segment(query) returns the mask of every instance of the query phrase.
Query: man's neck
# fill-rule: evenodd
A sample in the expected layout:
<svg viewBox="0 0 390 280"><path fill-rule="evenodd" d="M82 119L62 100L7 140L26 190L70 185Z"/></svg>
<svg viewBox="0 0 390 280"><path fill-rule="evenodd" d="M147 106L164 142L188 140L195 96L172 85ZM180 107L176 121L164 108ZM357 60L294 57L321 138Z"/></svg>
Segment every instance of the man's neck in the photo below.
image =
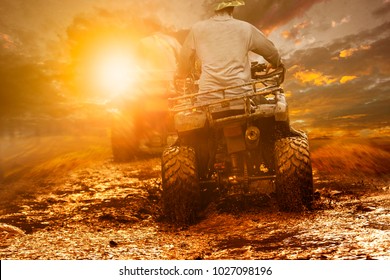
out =
<svg viewBox="0 0 390 280"><path fill-rule="evenodd" d="M215 13L215 15L211 18L218 20L224 20L231 19L234 17L231 14L227 13Z"/></svg>

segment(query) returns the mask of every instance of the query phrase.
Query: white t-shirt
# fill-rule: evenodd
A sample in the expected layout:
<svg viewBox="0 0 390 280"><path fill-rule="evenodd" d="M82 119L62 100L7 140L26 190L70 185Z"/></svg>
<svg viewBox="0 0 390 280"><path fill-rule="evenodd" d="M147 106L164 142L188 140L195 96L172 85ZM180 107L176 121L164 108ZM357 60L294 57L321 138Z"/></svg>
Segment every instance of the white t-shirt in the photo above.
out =
<svg viewBox="0 0 390 280"><path fill-rule="evenodd" d="M264 34L252 25L246 22L238 20L227 14L221 14L213 17L207 20L196 23L191 30L185 41L181 52L178 71L180 76L185 76L190 72L194 56L197 56L201 63L201 75L199 81L199 91L202 92L242 84L251 81L251 73L249 57L249 52L253 52L260 55L275 67L281 63L279 52L271 41L266 38ZM237 93L238 89L229 91L232 94ZM210 94L210 99L217 96L214 94Z"/></svg>

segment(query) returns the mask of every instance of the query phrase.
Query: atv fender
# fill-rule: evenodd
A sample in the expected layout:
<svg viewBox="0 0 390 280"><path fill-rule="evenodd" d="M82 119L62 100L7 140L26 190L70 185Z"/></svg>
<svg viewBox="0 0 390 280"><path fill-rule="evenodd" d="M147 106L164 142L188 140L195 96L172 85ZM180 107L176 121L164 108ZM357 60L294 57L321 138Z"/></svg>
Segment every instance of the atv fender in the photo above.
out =
<svg viewBox="0 0 390 280"><path fill-rule="evenodd" d="M284 94L279 93L278 95L277 93L277 101L275 109L275 120L278 121L287 121L288 119L288 107Z"/></svg>
<svg viewBox="0 0 390 280"><path fill-rule="evenodd" d="M178 132L184 132L202 128L205 126L207 120L207 116L205 112L201 111L194 111L190 112L186 111L188 112L180 112L175 115L174 118L175 127Z"/></svg>

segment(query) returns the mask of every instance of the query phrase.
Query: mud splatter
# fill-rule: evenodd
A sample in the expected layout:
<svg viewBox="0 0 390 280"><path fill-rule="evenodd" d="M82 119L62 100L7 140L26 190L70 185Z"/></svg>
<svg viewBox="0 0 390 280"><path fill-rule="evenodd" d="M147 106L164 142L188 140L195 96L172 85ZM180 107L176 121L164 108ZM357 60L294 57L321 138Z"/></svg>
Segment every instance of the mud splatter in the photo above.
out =
<svg viewBox="0 0 390 280"><path fill-rule="evenodd" d="M3 234L0 246L1 259L166 259L390 259L390 227L390 189L388 180L369 180L343 179L332 177L315 177L316 200L314 210L300 214L284 213L278 210L273 196L261 195L224 199L212 202L201 214L201 221L186 228L176 228L166 222L161 212L161 194L160 161L157 157L134 162L119 164L107 161L103 164L73 172L67 178L31 193L22 193L12 199L0 202L0 223L14 227L19 234Z"/></svg>

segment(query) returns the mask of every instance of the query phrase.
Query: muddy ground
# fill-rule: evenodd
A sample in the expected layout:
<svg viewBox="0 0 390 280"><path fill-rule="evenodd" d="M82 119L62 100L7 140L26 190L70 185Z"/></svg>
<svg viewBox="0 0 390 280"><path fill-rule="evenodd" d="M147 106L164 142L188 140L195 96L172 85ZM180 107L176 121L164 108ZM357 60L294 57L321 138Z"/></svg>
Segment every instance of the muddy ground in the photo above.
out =
<svg viewBox="0 0 390 280"><path fill-rule="evenodd" d="M196 259L325 259L390 259L390 180L376 177L372 179L356 177L347 178L333 177L315 174L316 200L314 210L299 214L279 212L273 195L258 195L214 201L204 210L198 223L187 227L175 227L165 221L160 209L161 197L160 158L151 158L128 163L115 163L108 160L90 167L76 170L64 178L47 178L41 182L25 182L28 186L15 192L12 185L3 186L0 208L0 259L90 259L94 260L109 259L142 259L146 260L183 259L191 260Z"/></svg>

